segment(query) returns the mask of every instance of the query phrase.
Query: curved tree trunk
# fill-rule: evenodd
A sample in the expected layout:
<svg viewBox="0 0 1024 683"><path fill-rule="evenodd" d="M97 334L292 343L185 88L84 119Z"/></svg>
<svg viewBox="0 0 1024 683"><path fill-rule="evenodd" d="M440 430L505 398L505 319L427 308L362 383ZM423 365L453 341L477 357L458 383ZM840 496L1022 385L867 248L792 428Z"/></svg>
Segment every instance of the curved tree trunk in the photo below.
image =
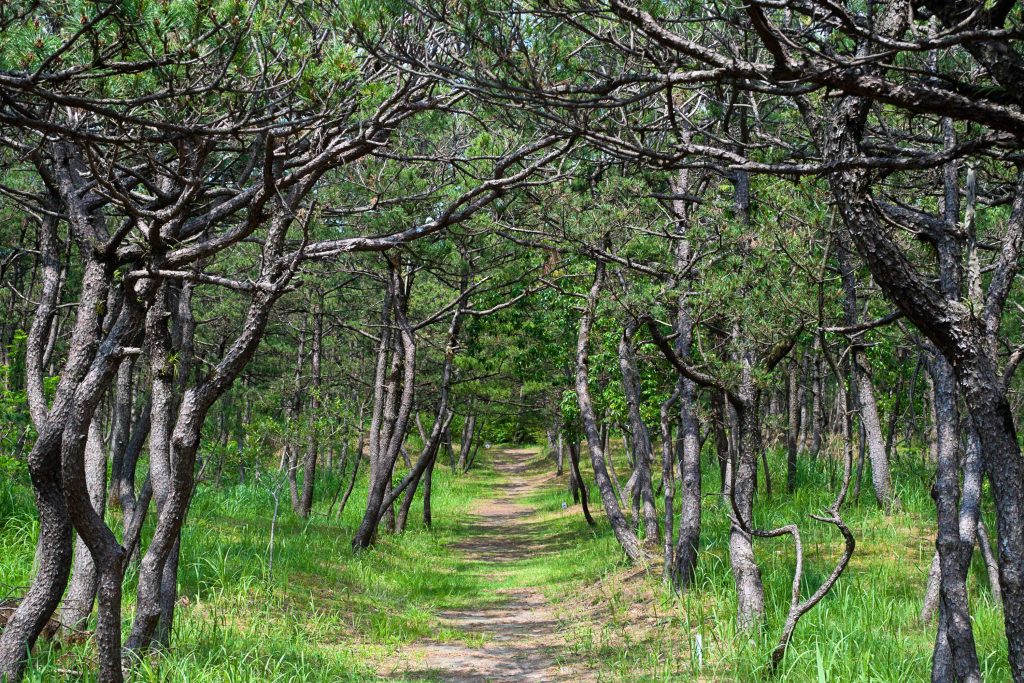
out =
<svg viewBox="0 0 1024 683"><path fill-rule="evenodd" d="M393 470L406 434L413 404L415 369L416 345L413 331L406 318L406 305L405 286L393 265L389 269L394 302L393 308L398 330L395 340L397 348L392 366L391 388L382 407L384 424L378 434L375 454L372 445L370 455L372 467L376 461L376 471L371 470L370 490L363 519L352 541L352 546L357 549L369 548L375 538L378 525L383 515L392 509L390 505L384 505L385 498L389 495ZM401 380L397 377L401 370Z"/></svg>
<svg viewBox="0 0 1024 683"><path fill-rule="evenodd" d="M658 524L651 472L651 464L653 460L653 451L648 430L640 411L642 396L639 373L636 364L635 353L632 346L632 339L639 324L635 321L630 321L626 326L620 339L618 351L624 393L628 409L634 459L634 471L636 479L633 488L634 496L638 496L640 505L640 517L643 522L645 537L648 543L655 543L658 538Z"/></svg>
<svg viewBox="0 0 1024 683"><path fill-rule="evenodd" d="M58 605L66 587L72 563L72 527L63 489L61 458L63 432L74 402L74 394L93 359L102 306L106 300L109 281L101 264L93 260L87 261L83 275L82 292L67 359L52 404L48 409L43 385L45 349L56 307L60 265L57 259L56 222L47 221L41 233L44 264L44 291L29 331L26 350L27 388L30 413L39 435L27 458L39 518L39 532L36 555L39 560L37 571L31 585L0 633L0 680L19 681L23 676L27 657Z"/></svg>
<svg viewBox="0 0 1024 683"><path fill-rule="evenodd" d="M646 555L638 538L623 515L611 483L606 463L601 433L590 395L588 366L589 348L589 339L596 312L597 302L604 276L605 265L599 260L595 265L595 276L579 326L576 360L576 392L596 482L606 514L617 540L632 563L646 561Z"/></svg>
<svg viewBox="0 0 1024 683"><path fill-rule="evenodd" d="M959 389L981 441L983 460L995 501L998 522L1000 582L1004 598L1004 622L1008 643L1010 667L1015 679L1024 680L1024 461L1017 438L1014 420L996 355L994 340L1010 283L1017 272L1024 240L1024 182L1018 181L1007 233L985 299L981 320L959 301L951 300L935 289L913 265L891 237L870 194L870 174L862 168L835 173L831 179L832 192L849 233L882 290L952 364ZM827 130L832 131L823 148L829 157L853 158L860 154L859 143L869 105L858 98L848 97L839 102Z"/></svg>
<svg viewBox="0 0 1024 683"><path fill-rule="evenodd" d="M75 629L83 629L93 608L96 597L98 578L96 567L91 554L84 540L79 536L75 542L73 573L61 610L61 620L63 625ZM106 486L106 460L98 421L94 418L90 423L85 450L86 480L90 502L96 512L100 516L104 515Z"/></svg>

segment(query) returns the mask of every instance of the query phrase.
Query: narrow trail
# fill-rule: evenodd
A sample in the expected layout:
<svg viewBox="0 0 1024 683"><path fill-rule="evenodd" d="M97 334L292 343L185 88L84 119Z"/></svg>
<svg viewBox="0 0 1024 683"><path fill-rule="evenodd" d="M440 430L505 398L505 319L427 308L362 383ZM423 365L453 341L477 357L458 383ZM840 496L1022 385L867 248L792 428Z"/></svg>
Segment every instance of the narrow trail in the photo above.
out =
<svg viewBox="0 0 1024 683"><path fill-rule="evenodd" d="M398 663L392 676L404 680L451 681L456 683L578 681L589 679L567 663L566 646L555 611L538 587L530 585L494 591L502 598L499 602L468 609L442 611L437 615L444 626L484 638L483 644L427 641L403 648L395 659ZM462 554L479 578L487 582L500 583L513 572L510 564L525 557L560 552L562 543L540 535L531 517L535 510L522 501L533 492L550 484L550 475L529 473L529 460L537 454L537 449L510 449L496 452L493 466L503 477L501 496L479 502L472 511L472 535L451 547L453 551Z"/></svg>

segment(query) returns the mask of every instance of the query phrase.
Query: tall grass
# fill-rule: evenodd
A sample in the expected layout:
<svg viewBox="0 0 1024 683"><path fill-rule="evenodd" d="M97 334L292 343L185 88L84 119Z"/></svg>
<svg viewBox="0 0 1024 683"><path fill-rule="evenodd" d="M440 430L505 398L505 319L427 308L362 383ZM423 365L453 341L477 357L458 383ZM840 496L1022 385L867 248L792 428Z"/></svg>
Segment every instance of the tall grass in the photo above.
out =
<svg viewBox="0 0 1024 683"><path fill-rule="evenodd" d="M624 580L620 562L610 561L615 542L604 520L589 542L582 533L570 559L554 556L525 562L532 579L543 585L553 578L555 601L569 594L559 582L573 583L567 563L604 608L605 618L575 648L587 661L597 663L609 680L665 681L701 677L717 680L763 680L770 651L775 647L788 607L795 553L789 539L755 539L755 551L765 583L768 619L764 629L753 634L735 633L735 591L728 560L728 515L714 495L721 488L716 463L705 459L702 552L693 589L678 597L660 585L659 571ZM865 468L861 497L842 512L858 543L852 562L830 594L801 620L776 680L799 682L837 681L928 682L935 624L920 624L918 617L934 548L935 506L928 496L931 472L916 456L905 454L894 462L894 480L904 505L903 512L886 517L874 502L868 463ZM784 453L772 452L769 460L775 490L769 498L762 479L755 507L755 524L764 529L794 521L800 524L805 552L804 597L812 593L830 572L843 547L842 538L831 526L812 521L807 515L825 509L834 498L835 482L830 480L831 465L801 461L798 491L786 495ZM1001 610L990 597L984 565L976 552L969 583L974 630L985 680L1010 680ZM567 495L559 488L538 492L533 502L549 514L559 510ZM583 526L578 508L575 516L552 518L545 533L558 534ZM643 628L628 628L637 618L636 604L647 596L646 614L658 616ZM701 666L694 649L698 634L702 643Z"/></svg>
<svg viewBox="0 0 1024 683"><path fill-rule="evenodd" d="M501 588L540 587L557 607L566 640L563 656L594 670L602 681L759 680L786 613L794 551L787 539L755 541L766 589L768 620L762 632L739 635L734 630L735 596L727 552L728 516L714 495L719 486L717 469L709 458L705 463L702 553L694 588L680 597L663 588L658 573L628 567L601 515L597 529L589 529L564 489L565 479L537 490L526 502L537 511L521 521L516 533L527 534L535 551L512 561L497 576L450 546L476 533L467 513L475 501L494 496L502 482L485 455L469 475L453 475L440 463L435 473L433 530L423 528L418 500L407 532L399 536L382 535L372 552L353 553L348 543L362 515L367 481L361 479L341 520L324 516L338 481L333 474L318 480L317 501L310 521L291 514L285 489L276 526L273 571L268 570L268 543L276 482L272 472L244 485L199 488L184 532L179 580L180 603L172 648L136 664L137 681L260 682L369 681L394 668L394 659L401 646L426 638L480 643L480 635L442 627L435 616L441 610L502 601ZM786 681L927 681L934 628L917 620L933 547L934 507L928 496L929 472L916 457L904 454L894 465L894 480L904 504L903 512L886 518L874 503L867 471L862 496L843 511L858 543L852 564L832 592L802 620L776 680ZM770 499L761 487L755 521L760 527L799 521L807 554L804 594L812 592L831 569L842 542L832 528L807 518L831 502L834 484L824 463L801 462L799 489L792 495L785 494L783 454L773 452L770 460L775 490ZM0 585L24 586L30 578L36 527L27 481L16 477L0 484ZM985 680L1009 680L1001 613L988 594L981 562L973 566L970 585L976 637ZM95 668L91 644L39 645L28 681L93 680ZM125 628L133 608L135 571L128 574ZM537 457L535 472L550 471L550 464Z"/></svg>
<svg viewBox="0 0 1024 683"><path fill-rule="evenodd" d="M447 551L448 544L469 532L465 520L469 506L492 489L498 479L486 465L465 476L455 476L439 464L434 473L432 531L422 527L419 500L410 515L409 530L400 536L382 535L373 551L354 553L349 544L363 512L367 483L362 477L341 520L325 514L338 481L335 474L320 479L312 519L304 520L291 513L285 488L275 534L273 574L268 573L268 544L273 505L274 477L268 474L247 484L218 488L200 485L183 534L179 582L179 604L172 647L162 655L136 663L137 680L242 682L287 681L371 681L384 660L399 646L428 636L446 638L464 635L438 629L434 615L439 608L490 600L485 583L467 577L461 558ZM18 505L0 508L0 582L17 588L29 582L36 530L27 481L0 484L0 502L16 498ZM39 644L27 681L93 680L95 667L92 644ZM126 577L125 628L133 611L135 569ZM117 513L110 513L108 521L118 529Z"/></svg>

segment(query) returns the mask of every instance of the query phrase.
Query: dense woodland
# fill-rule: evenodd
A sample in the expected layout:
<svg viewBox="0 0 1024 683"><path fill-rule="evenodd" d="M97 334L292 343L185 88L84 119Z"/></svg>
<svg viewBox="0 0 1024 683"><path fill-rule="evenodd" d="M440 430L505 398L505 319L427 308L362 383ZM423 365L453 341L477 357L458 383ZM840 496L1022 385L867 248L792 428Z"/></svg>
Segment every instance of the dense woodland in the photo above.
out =
<svg viewBox="0 0 1024 683"><path fill-rule="evenodd" d="M352 641L417 639L369 629L387 590L372 580L444 582L444 550L476 499L505 486L492 468L497 444L541 446L535 467L551 475L550 505L577 550L554 558L567 585L616 611L598 577L640 568L670 626L607 669L606 650L585 651L581 670L612 680L1024 680L1024 460L1017 431L1024 405L1017 369L1024 357L1024 50L1024 13L1014 0L749 0L745 2L442 0L9 0L0 10L0 680L370 680L357 654L335 670L308 652L316 619L337 618ZM329 613L292 603L300 564L359 571L344 590L368 596ZM296 612L281 642L245 629ZM252 638L216 647L219 628ZM236 592L233 617L209 617ZM434 551L426 569L408 557ZM262 601L273 617L244 612Z"/></svg>

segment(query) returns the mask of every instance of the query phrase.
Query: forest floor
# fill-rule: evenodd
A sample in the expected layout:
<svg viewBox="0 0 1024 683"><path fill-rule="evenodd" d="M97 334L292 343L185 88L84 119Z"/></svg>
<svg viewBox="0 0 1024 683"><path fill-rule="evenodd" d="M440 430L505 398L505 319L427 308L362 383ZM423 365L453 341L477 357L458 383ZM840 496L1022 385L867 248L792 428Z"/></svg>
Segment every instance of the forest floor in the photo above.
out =
<svg viewBox="0 0 1024 683"><path fill-rule="evenodd" d="M598 525L589 527L567 493L567 475L555 476L552 459L536 449L497 448L483 452L470 472L457 475L446 463L434 472L432 527L424 526L417 503L403 535L381 534L371 552L353 552L349 543L362 518L367 483L362 470L350 503L341 515L329 507L336 491L348 481L351 469L323 473L312 519L292 515L285 500L276 516L273 508L284 479L270 467L242 484L205 482L197 491L183 539L174 640L169 650L136 663L132 683L311 683L543 681L760 681L785 619L793 573L793 549L788 539L764 539L755 545L768 599L766 626L755 633L735 632L735 592L728 561L729 514L717 500L720 479L711 457L705 464L701 558L692 590L677 596L663 587L657 567L635 567L626 563L592 490L590 504ZM844 517L857 539L856 555L835 589L802 620L775 680L781 683L927 683L935 628L917 617L934 547L934 504L927 495L933 471L912 451L895 460L893 476L905 510L886 517L867 489L844 508ZM829 574L843 546L834 529L806 517L832 503L838 459L831 457L822 465L802 460L795 494L758 489L757 525L764 529L799 521L805 549L804 597ZM17 595L31 580L37 522L27 471L21 468L0 475L0 598ZM1009 680L1001 610L991 599L982 562L975 560L969 584L974 630L985 681ZM96 669L94 644L89 639L44 641L37 645L26 683L93 682ZM774 481L785 481L785 452L769 451ZM130 569L125 598L125 618L134 611L136 569ZM625 473L626 455L618 444L608 454ZM121 526L117 511L107 513L111 527Z"/></svg>
<svg viewBox="0 0 1024 683"><path fill-rule="evenodd" d="M401 649L391 660L396 668L391 674L401 679L441 680L462 683L521 681L585 681L589 679L572 660L567 641L567 628L539 586L526 584L518 587L496 588L497 602L462 609L440 610L437 615L439 622L450 629L475 636L472 640L422 641ZM549 539L539 532L537 510L526 501L541 488L551 486L551 475L532 472L531 462L538 454L537 448L500 450L493 455L493 467L502 480L496 497L480 500L471 509L467 536L450 547L469 564L468 572L485 584L500 586L515 580L522 567L516 562L528 556L535 559L564 551L569 541L564 538Z"/></svg>

